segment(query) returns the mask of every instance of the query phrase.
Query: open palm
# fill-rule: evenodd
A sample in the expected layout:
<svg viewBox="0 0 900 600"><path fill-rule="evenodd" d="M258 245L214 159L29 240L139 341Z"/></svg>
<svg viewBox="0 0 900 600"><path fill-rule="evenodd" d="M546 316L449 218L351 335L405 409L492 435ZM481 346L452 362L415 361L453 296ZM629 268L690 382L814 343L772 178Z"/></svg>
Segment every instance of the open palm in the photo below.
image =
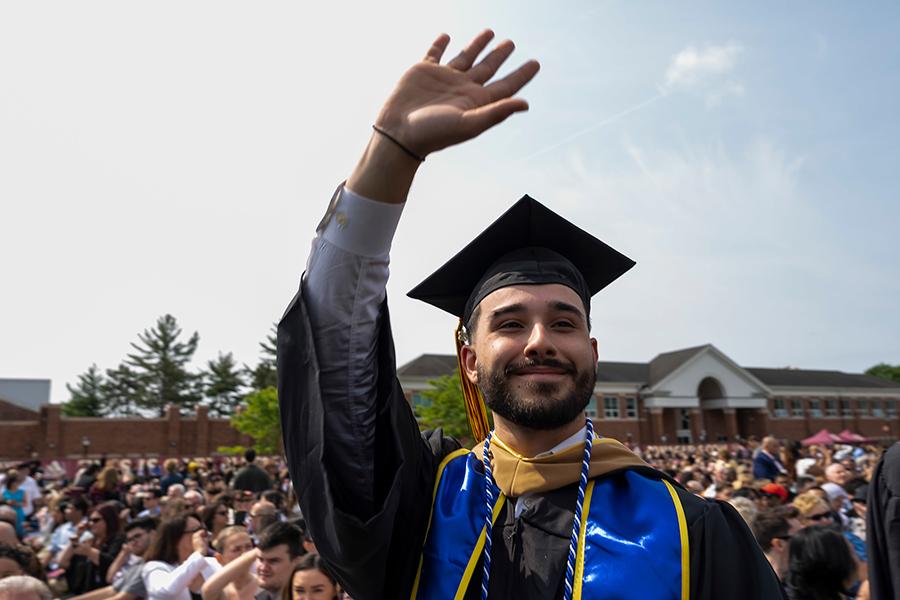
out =
<svg viewBox="0 0 900 600"><path fill-rule="evenodd" d="M524 100L511 97L535 76L539 69L537 61L529 61L499 80L488 83L514 50L513 42L507 40L499 44L477 64L473 63L493 37L493 33L488 30L478 35L456 58L443 65L439 63L450 40L449 36L443 35L437 38L422 61L410 68L401 78L377 119L377 125L390 133L413 151L422 155L471 139L517 112L527 110L528 106Z"/></svg>

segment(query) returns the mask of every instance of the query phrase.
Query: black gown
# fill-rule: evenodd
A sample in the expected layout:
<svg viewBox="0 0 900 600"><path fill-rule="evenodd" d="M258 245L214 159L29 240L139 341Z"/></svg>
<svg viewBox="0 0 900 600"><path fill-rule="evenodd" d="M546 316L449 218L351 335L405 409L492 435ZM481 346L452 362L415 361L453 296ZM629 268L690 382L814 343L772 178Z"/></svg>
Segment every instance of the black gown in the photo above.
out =
<svg viewBox="0 0 900 600"><path fill-rule="evenodd" d="M437 466L443 457L460 446L439 431L421 433L396 377L395 358L386 302L382 306L378 332L375 407L323 406L319 384L320 368L301 290L295 297L278 326L278 383L284 445L291 476L305 518L320 555L354 600L409 599L418 565L429 516ZM493 531L492 565L489 596L493 598L545 599L560 598L576 494L575 484L531 498L518 520L513 514L514 499L506 503ZM675 484L683 505L689 530L691 599L769 600L783 598L778 580L746 524L729 504L701 499ZM480 598L480 577L474 576L465 598ZM374 476L367 478L347 474L360 473L359 460L368 461ZM351 456L346 448L369 447L365 456ZM661 478L666 476L648 467L643 474ZM346 411L364 415L363 427Z"/></svg>
<svg viewBox="0 0 900 600"><path fill-rule="evenodd" d="M872 600L893 600L900 597L900 443L895 443L882 457L876 467L869 485L866 516L867 522L867 534L866 538L868 559L867 563L871 596Z"/></svg>

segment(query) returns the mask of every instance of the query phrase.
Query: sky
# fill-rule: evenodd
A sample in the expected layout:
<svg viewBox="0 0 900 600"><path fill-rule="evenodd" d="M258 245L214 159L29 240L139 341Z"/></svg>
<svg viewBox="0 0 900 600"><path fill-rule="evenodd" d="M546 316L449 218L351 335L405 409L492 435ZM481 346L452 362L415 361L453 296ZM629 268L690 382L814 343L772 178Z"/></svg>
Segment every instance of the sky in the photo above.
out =
<svg viewBox="0 0 900 600"><path fill-rule="evenodd" d="M117 366L139 334L165 313L174 314L186 333L200 332L196 367L223 351L254 365L263 339L297 290L315 228L336 185L348 176L371 133L370 125L396 81L442 31L451 35L450 57L485 26L518 46L499 76L532 57L542 62L541 72L520 94L531 107L475 140L430 156L418 173L393 245L389 298L399 363L425 353L452 353L454 319L404 296L526 192L637 261L637 266L592 300L593 331L603 360L645 362L662 352L710 342L741 365L861 371L879 362L900 363L900 210L896 191L900 185L900 38L896 34L900 4L804 3L529 2L375 3L224 2L0 2L0 378L51 378L53 402L68 400L66 386L95 362L102 370Z"/></svg>

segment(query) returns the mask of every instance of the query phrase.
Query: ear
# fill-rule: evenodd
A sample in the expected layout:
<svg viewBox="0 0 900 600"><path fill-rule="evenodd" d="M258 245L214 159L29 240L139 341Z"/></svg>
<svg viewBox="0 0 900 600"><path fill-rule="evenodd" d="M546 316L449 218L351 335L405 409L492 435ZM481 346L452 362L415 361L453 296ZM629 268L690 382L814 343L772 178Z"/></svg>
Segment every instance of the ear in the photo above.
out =
<svg viewBox="0 0 900 600"><path fill-rule="evenodd" d="M466 378L475 385L478 385L477 358L476 352L471 345L463 345L460 350L461 362L464 372L460 375Z"/></svg>
<svg viewBox="0 0 900 600"><path fill-rule="evenodd" d="M596 338L591 338L590 341L592 349L595 366L599 359L598 344Z"/></svg>

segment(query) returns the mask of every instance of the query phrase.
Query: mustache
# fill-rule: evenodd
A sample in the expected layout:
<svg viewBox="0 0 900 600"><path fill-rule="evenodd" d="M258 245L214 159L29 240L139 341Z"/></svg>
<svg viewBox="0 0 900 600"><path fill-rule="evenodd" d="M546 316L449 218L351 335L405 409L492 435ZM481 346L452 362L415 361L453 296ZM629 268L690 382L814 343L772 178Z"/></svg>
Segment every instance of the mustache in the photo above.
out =
<svg viewBox="0 0 900 600"><path fill-rule="evenodd" d="M545 367L559 369L570 375L576 374L577 370L573 364L569 363L564 363L556 359L547 358L545 359L531 359L509 364L504 370L504 375L509 376L530 368L541 367Z"/></svg>

